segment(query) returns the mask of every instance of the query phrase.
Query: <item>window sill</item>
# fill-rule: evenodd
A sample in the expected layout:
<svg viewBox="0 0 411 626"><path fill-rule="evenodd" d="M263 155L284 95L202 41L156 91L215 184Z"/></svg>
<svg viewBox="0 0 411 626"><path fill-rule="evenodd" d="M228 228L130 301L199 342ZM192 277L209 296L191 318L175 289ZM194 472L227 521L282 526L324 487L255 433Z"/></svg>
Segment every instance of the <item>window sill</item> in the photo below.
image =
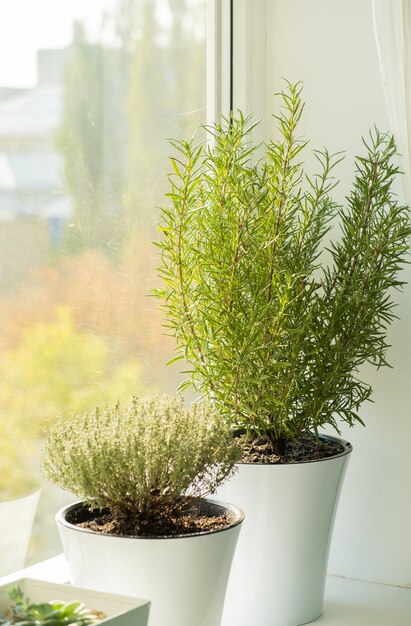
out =
<svg viewBox="0 0 411 626"><path fill-rule="evenodd" d="M411 589L366 582L333 576L327 578L324 613L315 623L322 626L411 626ZM68 581L68 570L63 554L52 558L0 579L0 584L4 584L22 577L30 577L43 580L61 583Z"/></svg>

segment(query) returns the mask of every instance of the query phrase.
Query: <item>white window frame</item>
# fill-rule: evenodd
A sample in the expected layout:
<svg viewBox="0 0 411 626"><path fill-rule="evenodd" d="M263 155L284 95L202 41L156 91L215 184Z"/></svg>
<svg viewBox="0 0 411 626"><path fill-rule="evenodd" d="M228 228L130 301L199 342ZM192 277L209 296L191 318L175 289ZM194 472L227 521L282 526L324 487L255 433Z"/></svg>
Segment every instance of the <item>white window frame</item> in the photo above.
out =
<svg viewBox="0 0 411 626"><path fill-rule="evenodd" d="M207 122L212 123L219 120L222 116L228 117L231 110L235 111L239 109L245 114L252 113L256 119L261 119L261 123L254 132L253 141L259 144L264 138L265 131L266 77L266 16L267 4L266 0L208 0L207 5Z"/></svg>
<svg viewBox="0 0 411 626"><path fill-rule="evenodd" d="M211 124L219 120L223 116L228 116L230 111L231 97L230 89L231 39L231 0L207 0L207 123Z"/></svg>

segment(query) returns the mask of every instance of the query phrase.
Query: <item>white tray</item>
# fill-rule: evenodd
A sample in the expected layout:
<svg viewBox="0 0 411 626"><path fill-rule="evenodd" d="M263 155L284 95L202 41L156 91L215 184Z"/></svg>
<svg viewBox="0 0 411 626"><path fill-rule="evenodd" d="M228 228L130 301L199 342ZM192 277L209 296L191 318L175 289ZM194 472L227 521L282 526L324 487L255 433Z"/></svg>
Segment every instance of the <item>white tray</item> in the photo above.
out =
<svg viewBox="0 0 411 626"><path fill-rule="evenodd" d="M22 578L4 585L0 586L0 613L4 614L9 608L11 603L8 594L8 589L13 586L18 586L22 589L24 596L29 598L30 602L37 603L59 600L66 602L82 601L88 609L95 609L101 611L107 615L106 619L101 620L98 625L117 626L147 626L149 613L149 601L142 599L103 592L94 591L66 584L59 584L26 578Z"/></svg>

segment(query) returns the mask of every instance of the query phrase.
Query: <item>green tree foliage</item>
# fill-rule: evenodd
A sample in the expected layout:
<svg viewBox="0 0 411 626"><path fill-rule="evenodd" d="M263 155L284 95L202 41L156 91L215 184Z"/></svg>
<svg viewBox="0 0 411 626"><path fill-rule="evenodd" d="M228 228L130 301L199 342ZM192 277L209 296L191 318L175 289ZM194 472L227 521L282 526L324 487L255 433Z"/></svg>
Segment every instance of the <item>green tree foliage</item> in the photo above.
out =
<svg viewBox="0 0 411 626"><path fill-rule="evenodd" d="M21 427L26 437L40 436L46 423L58 413L68 416L73 411L82 411L88 406L103 402L111 402L142 390L143 386L140 365L133 360L113 365L110 361L110 355L104 339L93 334L77 330L70 310L62 307L57 313L57 319L51 323L40 323L24 331L19 345L2 356L0 363L0 373L2 380L0 395L0 410Z"/></svg>
<svg viewBox="0 0 411 626"><path fill-rule="evenodd" d="M156 3L149 0L143 0L139 16L142 35L136 42L131 69L128 101L130 121L130 154L131 182L135 175L138 186L146 186L144 176L150 176L150 169L154 168L154 176L164 168L164 155L168 150L167 137L172 135L182 137L192 134L205 116L205 81L194 79L199 76L205 76L205 60L203 39L194 33L197 25L204 26L205 14L196 15L191 3L186 0L170 0L169 5L172 18L171 28L165 29L158 21ZM190 28L185 27L185 19L191 15L192 24Z"/></svg>
<svg viewBox="0 0 411 626"><path fill-rule="evenodd" d="M35 489L39 488L40 482L35 476L35 470L37 467L37 450L34 443L23 429L14 416L5 415L0 412L0 502L22 496L27 495Z"/></svg>
<svg viewBox="0 0 411 626"><path fill-rule="evenodd" d="M75 252L93 246L103 247L112 255L134 226L151 225L150 212L160 201L162 192L158 182L164 175L164 156L168 148L165 138L171 135L183 136L193 131L205 116L205 81L197 78L205 76L204 21L203 2L190 3L186 0L169 0L171 23L164 22L164 4L151 0L119 0L114 13L105 17L102 28L112 31L112 37L105 40L102 34L99 43L88 41L81 24L77 24L69 61L66 69L63 120L57 135L57 146L64 159L66 187L74 202L75 215L63 241L68 252Z"/></svg>
<svg viewBox="0 0 411 626"><path fill-rule="evenodd" d="M170 205L162 210L161 273L165 286L158 293L164 300L170 331L177 338L179 356L193 364L188 382L211 396L237 428L269 440L275 452L282 441L330 424L338 429L337 416L350 424L360 420L359 406L372 395L370 386L358 378L358 369L365 361L378 366L385 365L387 327L394 317L392 290L403 286L397 275L406 260L410 230L408 207L399 206L390 188L398 171L395 163L396 152L393 138L374 130L364 142L365 156L357 157L355 179L345 207L337 206L329 194L335 184L333 171L340 157L316 151L319 173L309 178L305 173L301 155L307 144L296 134L303 109L300 85L290 85L282 94L283 107L277 117L280 139L267 143L265 160L253 165L254 149L248 144L253 123L240 113L207 130L215 146L196 145L194 141L172 141L178 155L172 161ZM333 217L339 220L343 236L329 245L330 265L322 257Z"/></svg>
<svg viewBox="0 0 411 626"><path fill-rule="evenodd" d="M51 481L85 499L94 508L109 508L120 532L123 523L131 526L133 534L145 534L145 527L154 517L158 526L163 518L167 526L171 517L180 515L184 507L184 496L200 498L214 491L234 470L234 463L239 457L240 449L233 440L231 432L222 416L206 402L195 404L188 410L184 407L182 398L169 398L165 396L134 398L130 405L123 409L118 405L58 422L52 429L46 442L43 463L44 472Z"/></svg>
<svg viewBox="0 0 411 626"><path fill-rule="evenodd" d="M63 107L63 120L56 138L58 148L64 158L66 187L74 202L74 219L67 233L66 242L68 249L76 251L91 246L107 244L114 238L124 184L125 157L124 153L125 129L125 114L122 108L122 97L125 87L120 55L118 51L106 48L102 43L88 43L81 24L77 24L69 62L65 74L65 93Z"/></svg>

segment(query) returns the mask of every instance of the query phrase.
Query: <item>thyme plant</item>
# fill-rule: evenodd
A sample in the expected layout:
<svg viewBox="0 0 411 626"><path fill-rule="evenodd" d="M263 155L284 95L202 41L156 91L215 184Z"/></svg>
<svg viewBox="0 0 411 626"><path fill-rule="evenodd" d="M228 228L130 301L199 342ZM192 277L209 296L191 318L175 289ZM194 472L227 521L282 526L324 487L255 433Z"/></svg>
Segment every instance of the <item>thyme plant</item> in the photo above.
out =
<svg viewBox="0 0 411 626"><path fill-rule="evenodd" d="M279 138L265 144L265 158L257 162L249 137L254 123L240 112L207 129L212 142L197 145L195 141L171 141L177 154L171 160L169 206L162 208L160 245L162 262L159 271L164 283L155 293L162 298L169 331L177 340L178 359L185 359L191 366L183 387L190 384L213 399L234 428L270 443L274 452L286 441L329 424L338 430L337 417L351 425L360 420L359 405L371 397L371 386L359 379L359 367L367 361L378 367L386 365L387 329L394 316L393 290L403 286L397 275L407 258L407 239L411 232L407 207L399 205L391 188L399 167L395 164L396 149L393 138L374 129L364 141L364 156L357 157L355 178L344 207L337 204L329 194L336 184L334 169L341 157L325 150L314 153L319 172L311 176L306 173L302 155L307 143L298 136L298 125L304 108L300 84L288 84L281 94L282 105L277 120ZM330 229L336 225L340 235L329 243Z"/></svg>
<svg viewBox="0 0 411 626"><path fill-rule="evenodd" d="M193 404L189 410L184 407L182 398L169 398L165 395L143 398L134 397L129 406L123 409L118 404L92 413L74 416L69 420L60 420L52 428L46 441L43 458L43 469L47 478L59 486L76 494L94 509L108 509L114 523L115 532L127 534L149 534L154 526L161 533L162 526L168 529L172 518L178 518L186 509L187 497L192 501L212 493L232 473L240 452L223 417L207 401Z"/></svg>

